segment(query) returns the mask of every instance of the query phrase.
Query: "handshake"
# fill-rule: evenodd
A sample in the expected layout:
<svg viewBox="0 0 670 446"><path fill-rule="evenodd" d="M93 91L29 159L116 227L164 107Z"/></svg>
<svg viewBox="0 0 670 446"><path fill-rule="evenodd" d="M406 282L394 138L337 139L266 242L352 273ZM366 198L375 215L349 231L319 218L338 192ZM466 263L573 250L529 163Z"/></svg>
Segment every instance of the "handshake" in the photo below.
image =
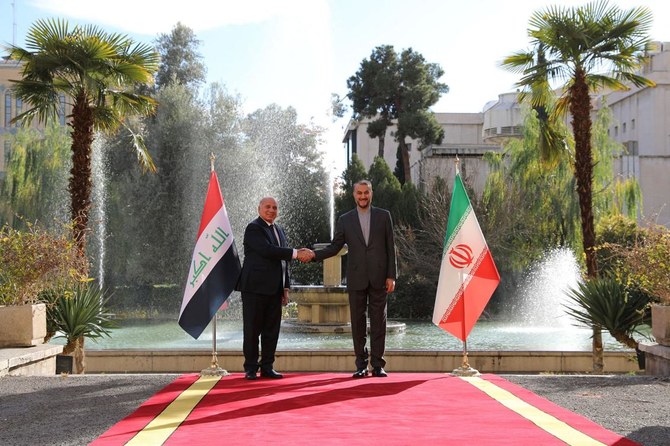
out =
<svg viewBox="0 0 670 446"><path fill-rule="evenodd" d="M312 261L314 259L315 255L314 251L308 248L299 248L297 254L297 259L302 262L305 263Z"/></svg>

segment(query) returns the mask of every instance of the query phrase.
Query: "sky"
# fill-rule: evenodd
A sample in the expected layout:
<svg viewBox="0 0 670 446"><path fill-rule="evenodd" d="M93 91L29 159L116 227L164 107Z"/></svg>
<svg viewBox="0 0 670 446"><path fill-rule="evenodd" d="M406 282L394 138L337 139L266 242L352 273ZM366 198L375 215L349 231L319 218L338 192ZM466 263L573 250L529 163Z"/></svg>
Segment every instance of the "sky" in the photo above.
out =
<svg viewBox="0 0 670 446"><path fill-rule="evenodd" d="M207 82L222 83L230 93L239 95L248 113L273 103L297 109L301 122L311 121L328 128L326 150L331 167L341 173L345 154L341 146L346 119L335 121L328 115L331 93L347 94L346 81L378 45L392 45L398 52L410 48L423 55L427 62L439 64L446 73L441 79L450 89L431 109L435 112L480 112L488 102L497 100L499 94L514 91L518 75L499 68L500 60L514 52L528 48L528 22L533 12L555 5L573 6L584 5L587 1L563 0L516 0L505 2L498 0L263 0L230 1L226 0L191 0L178 2L171 0L0 0L0 44L24 45L26 33L35 20L53 17L65 18L72 23L96 24L111 32L125 33L138 42L153 43L159 34L168 34L177 22L190 27L201 42L200 51L207 69ZM654 21L649 35L653 40L670 41L670 1L610 0L610 4L626 9L645 5L653 12Z"/></svg>

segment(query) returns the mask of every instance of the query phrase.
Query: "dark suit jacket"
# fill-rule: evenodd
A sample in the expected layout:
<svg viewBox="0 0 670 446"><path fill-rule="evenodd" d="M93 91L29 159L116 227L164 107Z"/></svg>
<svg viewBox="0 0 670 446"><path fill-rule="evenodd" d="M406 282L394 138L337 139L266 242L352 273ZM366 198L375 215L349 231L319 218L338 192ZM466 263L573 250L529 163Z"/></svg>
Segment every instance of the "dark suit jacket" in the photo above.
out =
<svg viewBox="0 0 670 446"><path fill-rule="evenodd" d="M397 275L395 249L392 220L389 212L381 208L371 207L369 243L366 247L356 208L342 215L337 221L333 239L328 247L315 251L315 260L321 260L336 255L346 242L348 247L346 276L348 290L359 290L367 288L369 284L378 289L385 288L385 282L387 278L395 279Z"/></svg>
<svg viewBox="0 0 670 446"><path fill-rule="evenodd" d="M265 221L259 217L247 225L244 235L244 261L237 289L242 292L269 295L282 294L282 267L281 260L285 260L287 264L284 279L284 288L289 288L290 278L288 263L292 259L293 249L288 247L285 235L281 227L275 224L280 238L280 246L275 245L274 236L271 229Z"/></svg>

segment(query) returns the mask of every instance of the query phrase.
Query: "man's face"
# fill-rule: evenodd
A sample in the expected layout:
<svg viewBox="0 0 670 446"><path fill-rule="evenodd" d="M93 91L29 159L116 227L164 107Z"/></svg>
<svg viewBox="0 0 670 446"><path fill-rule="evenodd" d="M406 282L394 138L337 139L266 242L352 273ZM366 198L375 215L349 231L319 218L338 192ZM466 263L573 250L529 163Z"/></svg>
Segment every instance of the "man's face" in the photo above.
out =
<svg viewBox="0 0 670 446"><path fill-rule="evenodd" d="M277 203L274 199L268 198L264 198L261 202L258 209L259 215L266 221L272 224L276 218L278 214L278 207Z"/></svg>
<svg viewBox="0 0 670 446"><path fill-rule="evenodd" d="M367 209L372 201L372 192L368 186L364 184L354 185L354 198L358 207L362 209Z"/></svg>

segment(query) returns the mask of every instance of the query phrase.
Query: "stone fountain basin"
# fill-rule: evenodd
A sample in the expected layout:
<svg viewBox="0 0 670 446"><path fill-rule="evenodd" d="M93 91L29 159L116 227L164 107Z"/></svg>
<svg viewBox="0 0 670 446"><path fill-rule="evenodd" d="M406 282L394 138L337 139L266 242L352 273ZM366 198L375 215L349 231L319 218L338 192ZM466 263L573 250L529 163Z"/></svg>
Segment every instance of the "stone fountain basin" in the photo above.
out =
<svg viewBox="0 0 670 446"><path fill-rule="evenodd" d="M297 303L298 309L298 315L296 319L282 321L282 330L287 332L310 333L350 333L351 331L348 297L345 286L294 286L292 289L291 300ZM406 324L402 322L387 321L387 333L396 333L404 331Z"/></svg>

